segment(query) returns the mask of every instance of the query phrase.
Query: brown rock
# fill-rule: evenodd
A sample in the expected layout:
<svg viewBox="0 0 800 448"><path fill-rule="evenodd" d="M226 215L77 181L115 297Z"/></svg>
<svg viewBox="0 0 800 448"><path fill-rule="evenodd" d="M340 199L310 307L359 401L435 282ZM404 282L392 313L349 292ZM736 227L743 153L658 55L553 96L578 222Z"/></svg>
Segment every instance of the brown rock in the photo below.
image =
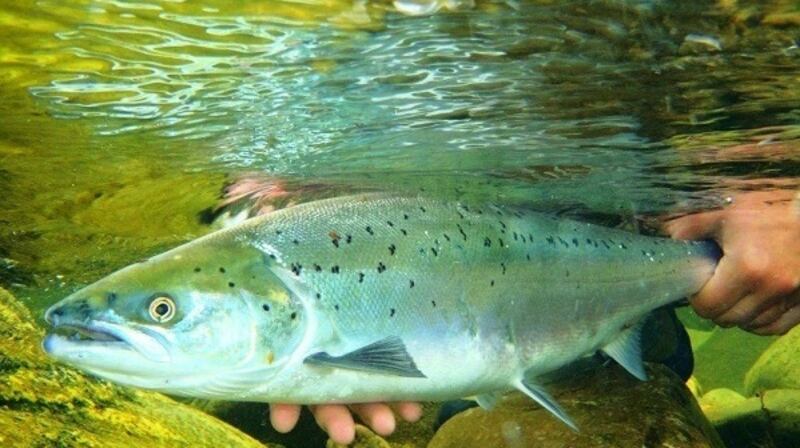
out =
<svg viewBox="0 0 800 448"><path fill-rule="evenodd" d="M581 432L574 432L520 392L508 395L492 412L474 408L457 415L442 426L428 446L432 448L534 447L539 448L590 447L655 447L670 446L686 448L723 447L721 440L701 412L694 398L680 379L665 367L656 364L648 366L650 381L640 382L616 365L606 368L598 368L580 376L562 381L550 387L556 399L578 424Z"/></svg>

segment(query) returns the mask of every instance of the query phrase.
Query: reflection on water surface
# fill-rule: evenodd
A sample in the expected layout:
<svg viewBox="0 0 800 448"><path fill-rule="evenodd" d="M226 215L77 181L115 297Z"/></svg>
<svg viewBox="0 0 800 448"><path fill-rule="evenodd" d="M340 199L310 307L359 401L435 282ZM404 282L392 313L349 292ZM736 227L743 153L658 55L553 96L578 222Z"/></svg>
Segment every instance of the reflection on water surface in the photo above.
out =
<svg viewBox="0 0 800 448"><path fill-rule="evenodd" d="M684 209L718 204L731 188L791 185L797 175L800 91L797 19L783 2L734 6L713 2L492 2L468 3L428 16L400 15L390 3L357 1L259 2L83 1L24 1L2 6L0 49L0 183L6 193L0 248L2 282L29 290L35 308L114 267L206 232L195 214L213 204L226 175L259 170L301 183L311 181L375 189L424 189L431 194L485 198L555 210L575 210L602 214L663 213L676 205Z"/></svg>

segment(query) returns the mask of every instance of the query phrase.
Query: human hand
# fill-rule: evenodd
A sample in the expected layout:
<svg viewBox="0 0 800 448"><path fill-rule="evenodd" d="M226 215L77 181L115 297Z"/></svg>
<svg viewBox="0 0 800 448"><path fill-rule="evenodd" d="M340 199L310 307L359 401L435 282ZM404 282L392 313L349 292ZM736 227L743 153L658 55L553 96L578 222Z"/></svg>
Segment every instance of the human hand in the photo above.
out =
<svg viewBox="0 0 800 448"><path fill-rule="evenodd" d="M363 422L379 435L388 437L394 430L396 425L395 412L405 421L412 422L419 420L422 414L422 409L419 403L411 402L399 402L391 405L384 403L369 403L345 405L332 404L309 406L311 411L320 427L325 431L334 442L346 445L353 442L355 435L355 425L352 413L356 414ZM270 404L270 422L277 432L286 433L292 430L298 422L301 409L300 405L276 404Z"/></svg>
<svg viewBox="0 0 800 448"><path fill-rule="evenodd" d="M730 206L720 210L684 216L667 222L664 227L673 238L680 239L712 238L718 242L724 254L713 276L691 300L691 304L699 315L711 319L722 327L739 326L744 329L762 335L786 333L800 321L800 211L794 192L782 190L744 193L735 196Z"/></svg>

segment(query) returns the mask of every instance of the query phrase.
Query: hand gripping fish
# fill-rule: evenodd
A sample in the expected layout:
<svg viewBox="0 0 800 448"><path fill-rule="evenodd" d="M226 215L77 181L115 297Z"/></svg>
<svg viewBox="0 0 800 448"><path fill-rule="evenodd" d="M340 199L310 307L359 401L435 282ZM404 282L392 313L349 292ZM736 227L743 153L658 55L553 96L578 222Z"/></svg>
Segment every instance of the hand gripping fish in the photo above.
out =
<svg viewBox="0 0 800 448"><path fill-rule="evenodd" d="M311 202L244 221L114 273L56 303L45 314L53 329L43 342L44 350L58 360L118 383L185 396L230 400L304 404L415 400L444 400L475 395L488 408L503 391L519 389L573 428L577 426L539 384L536 378L600 349L638 378L645 379L639 348L640 323L649 311L694 293L711 277L720 255L717 245L643 236L513 208L465 204L413 197L360 195Z"/></svg>

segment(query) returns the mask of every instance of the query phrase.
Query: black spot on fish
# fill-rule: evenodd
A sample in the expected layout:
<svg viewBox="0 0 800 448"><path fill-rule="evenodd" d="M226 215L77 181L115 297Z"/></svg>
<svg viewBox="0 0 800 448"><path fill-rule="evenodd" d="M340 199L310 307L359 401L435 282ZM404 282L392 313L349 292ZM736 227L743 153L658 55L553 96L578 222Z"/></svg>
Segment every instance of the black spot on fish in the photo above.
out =
<svg viewBox="0 0 800 448"><path fill-rule="evenodd" d="M587 237L586 242L588 245L592 245L593 243L593 242L589 237L588 239Z"/></svg>
<svg viewBox="0 0 800 448"><path fill-rule="evenodd" d="M419 207L422 212L425 213L426 211L427 210L423 207L421 206Z"/></svg>
<svg viewBox="0 0 800 448"><path fill-rule="evenodd" d="M293 312L290 314L290 318L293 320L296 319L297 315L297 312Z"/></svg>
<svg viewBox="0 0 800 448"><path fill-rule="evenodd" d="M394 256L396 251L396 247L394 244L390 244L388 247L388 248L390 255Z"/></svg>
<svg viewBox="0 0 800 448"><path fill-rule="evenodd" d="M293 239L292 242L293 244L298 245L299 245L299 241L297 239Z"/></svg>
<svg viewBox="0 0 800 448"><path fill-rule="evenodd" d="M624 243L620 243L620 245L619 245L621 249L627 249L627 247Z"/></svg>
<svg viewBox="0 0 800 448"><path fill-rule="evenodd" d="M198 273L202 271L203 270L199 267L195 267L194 270L195 273Z"/></svg>
<svg viewBox="0 0 800 448"><path fill-rule="evenodd" d="M606 249L610 249L610 247L608 243L604 240L601 240L602 245L603 244Z"/></svg>
<svg viewBox="0 0 800 448"><path fill-rule="evenodd" d="M569 248L569 244L564 240L560 237L557 237L558 241L567 248Z"/></svg>
<svg viewBox="0 0 800 448"><path fill-rule="evenodd" d="M505 263L501 263L502 273L504 276L506 273L506 268L507 270Z"/></svg>
<svg viewBox="0 0 800 448"><path fill-rule="evenodd" d="M302 265L298 263L297 264L293 263L289 266L291 267L291 271L297 276L300 276L302 268Z"/></svg>
<svg viewBox="0 0 800 448"><path fill-rule="evenodd" d="M364 277L365 279L365 274L363 272L359 272L358 275L358 281L359 283L363 283Z"/></svg>
<svg viewBox="0 0 800 448"><path fill-rule="evenodd" d="M528 261L532 261L531 260L530 254L526 254L526 258Z"/></svg>
<svg viewBox="0 0 800 448"><path fill-rule="evenodd" d="M507 228L506 224L502 221L498 221L503 229L506 229Z"/></svg>
<svg viewBox="0 0 800 448"><path fill-rule="evenodd" d="M495 281L493 280L491 280L490 285L492 288L495 284Z"/></svg>
<svg viewBox="0 0 800 448"><path fill-rule="evenodd" d="M485 237L484 242L484 246L487 247L491 247L491 239L489 237Z"/></svg>
<svg viewBox="0 0 800 448"><path fill-rule="evenodd" d="M523 243L527 242L525 236L522 234L520 234L520 237Z"/></svg>
<svg viewBox="0 0 800 448"><path fill-rule="evenodd" d="M270 253L269 256L272 260L276 260L276 258L275 254Z"/></svg>
<svg viewBox="0 0 800 448"><path fill-rule="evenodd" d="M320 293L316 293L315 296L317 300L321 299L321 295Z"/></svg>
<svg viewBox="0 0 800 448"><path fill-rule="evenodd" d="M366 228L365 229L368 234L373 235L374 235L374 233L371 227L372 226L366 226Z"/></svg>
<svg viewBox="0 0 800 448"><path fill-rule="evenodd" d="M437 306L435 300L432 300L431 302L433 307L435 308Z"/></svg>
<svg viewBox="0 0 800 448"><path fill-rule="evenodd" d="M391 308L390 311L390 317L393 317L395 315L396 311L394 308Z"/></svg>
<svg viewBox="0 0 800 448"><path fill-rule="evenodd" d="M532 243L534 242L534 238L533 237L529 232L528 236L529 242Z"/></svg>
<svg viewBox="0 0 800 448"><path fill-rule="evenodd" d="M350 244L352 241L352 236L350 234L346 234L345 238L345 242L348 244Z"/></svg>
<svg viewBox="0 0 800 448"><path fill-rule="evenodd" d="M334 307L335 310L338 311L339 311L340 307L339 308L339 304L335 304Z"/></svg>
<svg viewBox="0 0 800 448"><path fill-rule="evenodd" d="M233 282L228 282L228 286L231 288L234 288L235 287L235 283Z"/></svg>
<svg viewBox="0 0 800 448"><path fill-rule="evenodd" d="M514 241L518 241L518 234L515 232L513 232L513 237Z"/></svg>
<svg viewBox="0 0 800 448"><path fill-rule="evenodd" d="M340 271L340 269L338 265L335 265L331 267L331 273L338 274Z"/></svg>
<svg viewBox="0 0 800 448"><path fill-rule="evenodd" d="M108 304L111 305L116 301L118 297L116 293L112 292L109 292L106 297L107 301Z"/></svg>
<svg viewBox="0 0 800 448"><path fill-rule="evenodd" d="M280 230L276 230L275 233L277 235L281 235L282 233L282 231Z"/></svg>
<svg viewBox="0 0 800 448"><path fill-rule="evenodd" d="M408 214L404 214L403 217L404 220L408 220L409 219L409 215Z"/></svg>
<svg viewBox="0 0 800 448"><path fill-rule="evenodd" d="M457 224L457 227L465 242L467 240L467 236L463 229L460 225Z"/></svg>
<svg viewBox="0 0 800 448"><path fill-rule="evenodd" d="M572 241L573 245L576 247L578 247L579 243L577 238L573 238Z"/></svg>
<svg viewBox="0 0 800 448"><path fill-rule="evenodd" d="M438 253L436 249L432 247L431 248L431 252L432 252L434 256L438 256Z"/></svg>
<svg viewBox="0 0 800 448"><path fill-rule="evenodd" d="M263 310L268 312L269 310L270 312L270 308L268 304L262 304L262 308Z"/></svg>
<svg viewBox="0 0 800 448"><path fill-rule="evenodd" d="M394 223L391 221L387 221L387 225L389 225L389 227L394 227Z"/></svg>
<svg viewBox="0 0 800 448"><path fill-rule="evenodd" d="M498 238L499 244L501 248L505 247L505 244L502 238Z"/></svg>
<svg viewBox="0 0 800 448"><path fill-rule="evenodd" d="M450 242L450 236L449 238L448 234L444 233L443 236L444 237L446 241Z"/></svg>
<svg viewBox="0 0 800 448"><path fill-rule="evenodd" d="M405 236L407 236L407 231L404 229L400 229L401 233Z"/></svg>
<svg viewBox="0 0 800 448"><path fill-rule="evenodd" d="M465 217L461 212L457 211L458 216L459 214L460 219L465 219Z"/></svg>
<svg viewBox="0 0 800 448"><path fill-rule="evenodd" d="M384 272L386 270L386 266L381 262L379 262L377 268L377 272L380 273Z"/></svg>
<svg viewBox="0 0 800 448"><path fill-rule="evenodd" d="M339 240L337 239L333 239L332 242L333 245L337 248L339 248Z"/></svg>
<svg viewBox="0 0 800 448"><path fill-rule="evenodd" d="M220 273L225 273L226 271L224 267L220 267L219 270Z"/></svg>
<svg viewBox="0 0 800 448"><path fill-rule="evenodd" d="M570 271L568 270L566 270L566 277L569 277L570 275Z"/></svg>
<svg viewBox="0 0 800 448"><path fill-rule="evenodd" d="M425 254L425 248L419 248L419 253L423 255Z"/></svg>
<svg viewBox="0 0 800 448"><path fill-rule="evenodd" d="M316 272L320 272L322 271L322 267L319 265L315 263L313 265L314 269Z"/></svg>
<svg viewBox="0 0 800 448"><path fill-rule="evenodd" d="M410 288L414 288L415 284L414 280L410 280Z"/></svg>
<svg viewBox="0 0 800 448"><path fill-rule="evenodd" d="M555 245L555 241L553 237L552 236L548 236L547 238L546 236L546 241L550 244Z"/></svg>

